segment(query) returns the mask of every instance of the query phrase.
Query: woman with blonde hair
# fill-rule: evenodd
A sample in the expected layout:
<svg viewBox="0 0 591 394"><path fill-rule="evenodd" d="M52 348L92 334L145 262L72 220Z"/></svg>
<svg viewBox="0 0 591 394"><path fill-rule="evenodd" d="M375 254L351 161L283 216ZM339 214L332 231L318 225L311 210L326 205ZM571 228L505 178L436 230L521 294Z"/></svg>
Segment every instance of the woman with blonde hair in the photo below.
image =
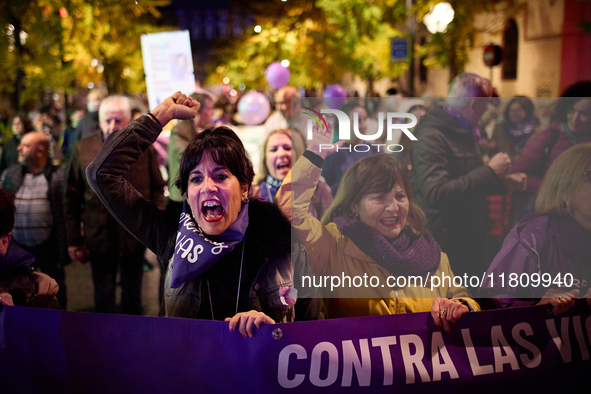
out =
<svg viewBox="0 0 591 394"><path fill-rule="evenodd" d="M493 297L497 307L510 307L548 304L552 305L554 314L562 313L574 305L575 298L582 293L590 304L591 267L589 260L591 253L591 142L576 144L557 157L546 174L536 200L535 213L528 214L511 230L485 276L486 280L478 295L485 297ZM501 287L500 277L505 279L505 286Z"/></svg>
<svg viewBox="0 0 591 394"><path fill-rule="evenodd" d="M255 179L251 194L258 199L269 202L273 202L281 184L293 165L305 150L305 144L299 132L292 133L289 129L277 129L270 132L267 136L261 148L259 171ZM319 217L327 210L331 203L333 198L330 189L322 177L321 178L310 205L309 213L315 217Z"/></svg>

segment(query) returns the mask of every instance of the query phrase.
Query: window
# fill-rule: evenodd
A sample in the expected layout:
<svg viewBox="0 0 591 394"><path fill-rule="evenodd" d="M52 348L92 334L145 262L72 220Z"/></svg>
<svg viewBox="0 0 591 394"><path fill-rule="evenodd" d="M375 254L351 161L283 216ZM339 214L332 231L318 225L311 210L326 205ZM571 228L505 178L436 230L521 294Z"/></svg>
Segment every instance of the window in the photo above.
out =
<svg viewBox="0 0 591 394"><path fill-rule="evenodd" d="M517 66L518 44L518 28L514 19L510 19L507 23L503 35L503 40L504 56L502 68L502 78L505 80L517 79Z"/></svg>

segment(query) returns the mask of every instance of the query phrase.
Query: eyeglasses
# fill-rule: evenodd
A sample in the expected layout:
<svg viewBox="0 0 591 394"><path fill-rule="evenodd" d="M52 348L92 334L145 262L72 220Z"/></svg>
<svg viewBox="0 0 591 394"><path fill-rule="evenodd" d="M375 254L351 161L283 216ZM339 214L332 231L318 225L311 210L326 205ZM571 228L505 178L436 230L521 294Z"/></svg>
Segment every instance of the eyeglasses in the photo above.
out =
<svg viewBox="0 0 591 394"><path fill-rule="evenodd" d="M584 172L583 174L584 176L585 174L591 183L591 170Z"/></svg>

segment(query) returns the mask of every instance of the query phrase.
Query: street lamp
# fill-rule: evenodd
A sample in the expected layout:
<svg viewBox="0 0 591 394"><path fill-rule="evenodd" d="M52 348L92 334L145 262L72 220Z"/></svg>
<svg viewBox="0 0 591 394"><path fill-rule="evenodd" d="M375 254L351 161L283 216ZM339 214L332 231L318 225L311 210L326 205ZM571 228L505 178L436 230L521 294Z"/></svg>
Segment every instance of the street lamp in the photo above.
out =
<svg viewBox="0 0 591 394"><path fill-rule="evenodd" d="M423 22L428 30L432 34L445 32L449 24L453 20L454 16L454 11L451 5L447 2L443 2L438 4L428 13L423 17Z"/></svg>

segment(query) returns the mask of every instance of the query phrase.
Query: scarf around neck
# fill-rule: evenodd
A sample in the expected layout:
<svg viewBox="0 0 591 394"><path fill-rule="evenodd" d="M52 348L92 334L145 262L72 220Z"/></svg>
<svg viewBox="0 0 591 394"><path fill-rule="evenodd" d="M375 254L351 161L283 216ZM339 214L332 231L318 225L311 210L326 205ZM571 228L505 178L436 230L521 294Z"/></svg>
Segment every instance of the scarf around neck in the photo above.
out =
<svg viewBox="0 0 591 394"><path fill-rule="evenodd" d="M343 217L337 217L334 221L340 231L373 260L392 274L398 276L418 275L423 276L429 273L434 273L439 266L441 255L441 249L429 231L418 237L411 237L404 230L393 240L389 240L379 233L359 220L351 224Z"/></svg>
<svg viewBox="0 0 591 394"><path fill-rule="evenodd" d="M229 254L242 241L249 222L248 211L248 203L244 205L236 220L221 234L215 236L205 235L191 214L191 210L186 200L183 203L183 209L180 216L173 260L173 269L171 283L171 288L178 288L184 283L192 280L205 272Z"/></svg>
<svg viewBox="0 0 591 394"><path fill-rule="evenodd" d="M282 181L275 179L272 175L268 175L265 181L266 181L267 185L267 197L264 201L273 202L276 195L282 183Z"/></svg>
<svg viewBox="0 0 591 394"><path fill-rule="evenodd" d="M519 150L524 147L526 143L531 136L534 131L537 121L536 117L533 117L518 124L511 122L508 118L503 120L503 129L506 135L511 138L513 143Z"/></svg>

